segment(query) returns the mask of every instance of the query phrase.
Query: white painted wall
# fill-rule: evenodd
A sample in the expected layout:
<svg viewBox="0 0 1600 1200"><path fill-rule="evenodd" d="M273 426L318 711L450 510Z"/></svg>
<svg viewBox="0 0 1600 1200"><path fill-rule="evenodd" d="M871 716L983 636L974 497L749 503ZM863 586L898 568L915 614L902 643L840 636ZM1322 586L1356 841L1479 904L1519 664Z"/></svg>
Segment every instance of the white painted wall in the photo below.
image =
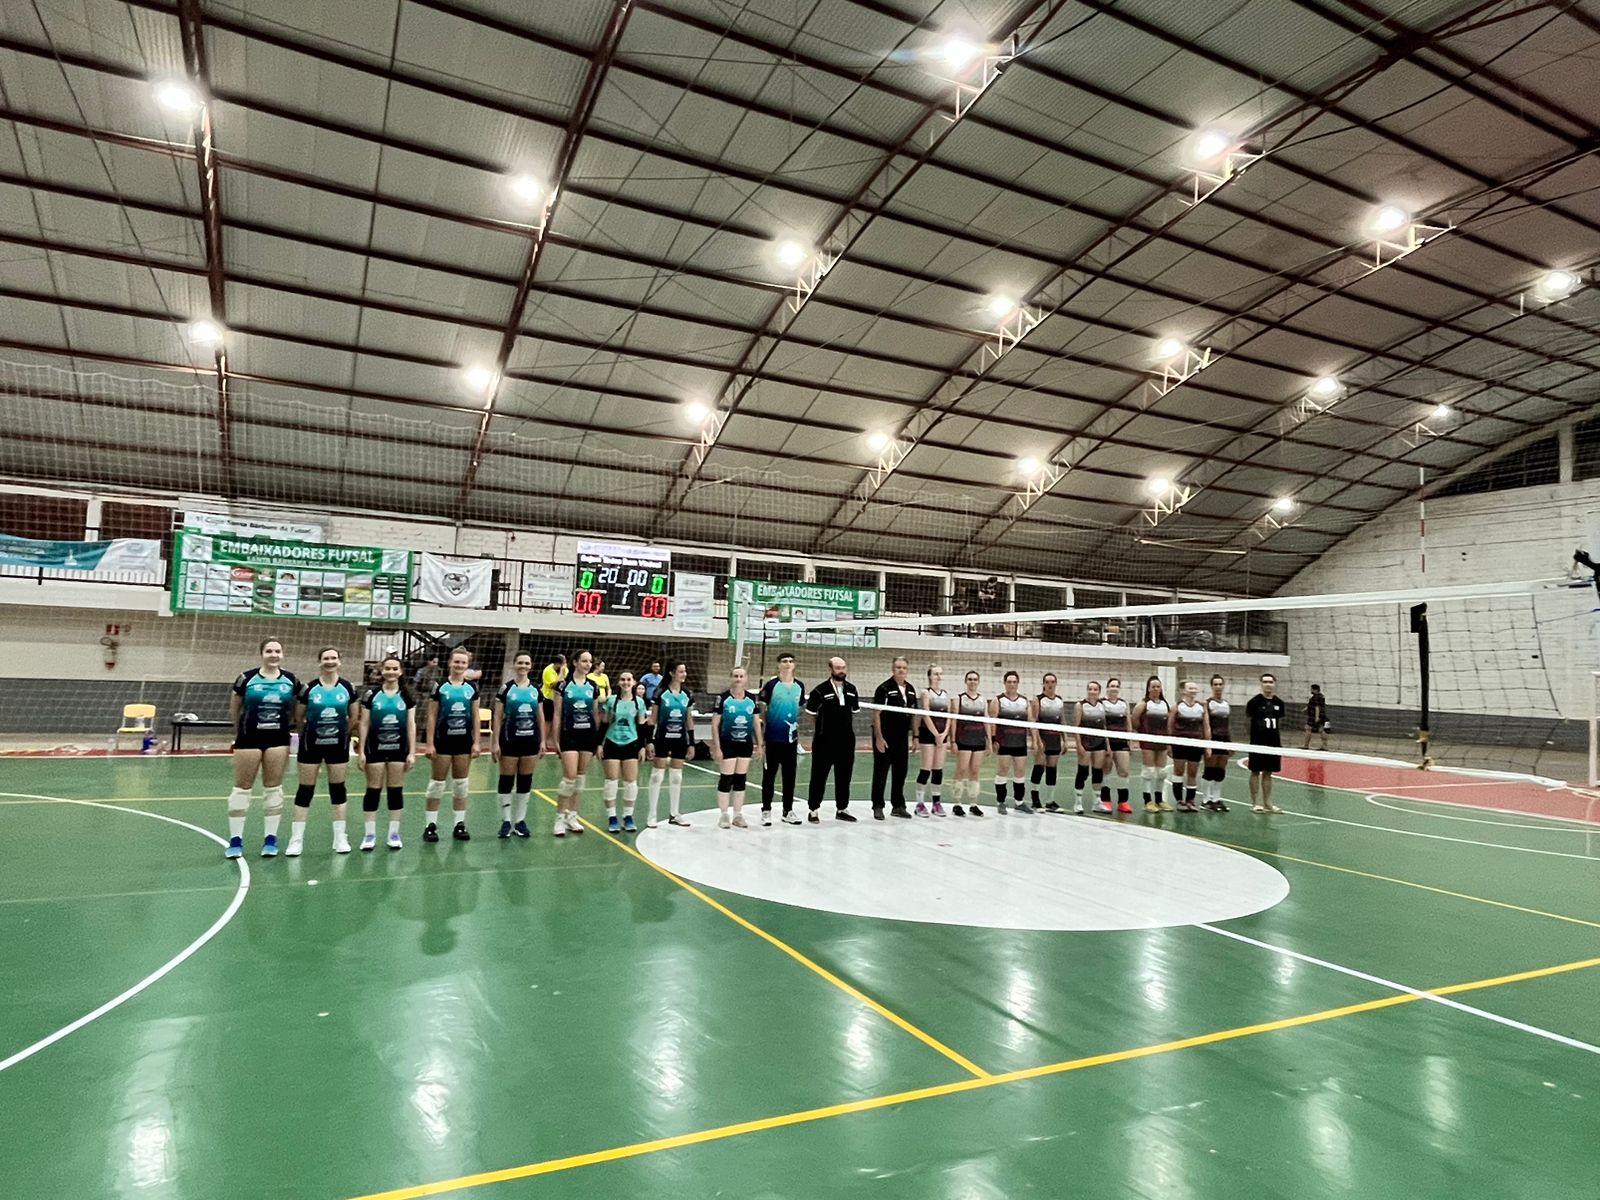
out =
<svg viewBox="0 0 1600 1200"><path fill-rule="evenodd" d="M1446 586L1465 583L1540 579L1564 576L1577 546L1600 553L1600 481L1592 480L1428 501L1424 571L1415 501L1404 501L1339 544L1285 587L1285 594L1319 594ZM1533 598L1429 604L1432 651L1435 710L1588 719L1594 704L1593 671L1600 667L1593 588L1558 590ZM1313 681L1322 683L1332 706L1361 703L1384 707L1416 708L1416 669L1406 607L1288 613L1291 667L1283 673L1290 699L1301 699Z"/></svg>

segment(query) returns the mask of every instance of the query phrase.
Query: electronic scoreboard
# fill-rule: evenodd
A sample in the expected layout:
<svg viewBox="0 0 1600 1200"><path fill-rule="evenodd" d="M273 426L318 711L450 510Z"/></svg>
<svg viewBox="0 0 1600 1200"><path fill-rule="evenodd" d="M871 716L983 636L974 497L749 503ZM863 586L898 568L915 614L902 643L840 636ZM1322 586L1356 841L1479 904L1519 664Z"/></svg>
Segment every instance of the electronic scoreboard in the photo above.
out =
<svg viewBox="0 0 1600 1200"><path fill-rule="evenodd" d="M582 541L577 546L572 612L581 615L621 615L664 620L668 615L671 561L671 551L657 548Z"/></svg>

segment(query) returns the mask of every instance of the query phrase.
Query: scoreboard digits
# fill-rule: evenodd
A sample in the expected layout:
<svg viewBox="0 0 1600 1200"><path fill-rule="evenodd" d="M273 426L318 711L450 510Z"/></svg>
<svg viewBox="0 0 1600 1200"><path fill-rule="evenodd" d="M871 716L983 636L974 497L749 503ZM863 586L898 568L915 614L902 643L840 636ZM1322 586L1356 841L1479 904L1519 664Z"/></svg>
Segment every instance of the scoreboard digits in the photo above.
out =
<svg viewBox="0 0 1600 1200"><path fill-rule="evenodd" d="M670 550L580 541L576 555L573 612L579 615L622 615L665 620L669 609Z"/></svg>

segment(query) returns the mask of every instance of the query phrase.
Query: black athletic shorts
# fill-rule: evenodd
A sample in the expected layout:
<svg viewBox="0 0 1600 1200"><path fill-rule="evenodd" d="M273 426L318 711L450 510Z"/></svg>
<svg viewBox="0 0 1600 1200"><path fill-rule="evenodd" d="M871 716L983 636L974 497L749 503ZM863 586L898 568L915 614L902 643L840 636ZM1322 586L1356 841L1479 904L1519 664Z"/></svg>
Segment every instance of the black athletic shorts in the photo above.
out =
<svg viewBox="0 0 1600 1200"><path fill-rule="evenodd" d="M677 738L662 736L658 736L654 742L656 759L669 758L675 761L682 761L688 756L690 744L686 736Z"/></svg>
<svg viewBox="0 0 1600 1200"><path fill-rule="evenodd" d="M368 764L393 762L404 763L410 754L410 747L408 741L403 741L396 745L380 746L370 738L366 744L364 757Z"/></svg>
<svg viewBox="0 0 1600 1200"><path fill-rule="evenodd" d="M979 734L975 736L971 735L964 736L958 735L956 746L957 751L965 751L980 752L989 750L989 743L987 738Z"/></svg>
<svg viewBox="0 0 1600 1200"><path fill-rule="evenodd" d="M467 755L471 753L477 740L474 735L451 735L437 734L433 743L433 752L438 755L456 756Z"/></svg>
<svg viewBox="0 0 1600 1200"><path fill-rule="evenodd" d="M1265 754L1253 751L1248 755L1247 762L1248 768L1251 773L1276 773L1282 770L1282 756Z"/></svg>
<svg viewBox="0 0 1600 1200"><path fill-rule="evenodd" d="M601 745L601 756L603 760L618 760L622 761L637 760L643 743L635 741L625 743L618 743L606 738Z"/></svg>
<svg viewBox="0 0 1600 1200"><path fill-rule="evenodd" d="M1190 745L1177 745L1171 746L1171 757L1174 761L1187 762L1200 762L1204 755L1204 748L1199 745L1192 744Z"/></svg>
<svg viewBox="0 0 1600 1200"><path fill-rule="evenodd" d="M1108 740L1102 737L1085 735L1081 738L1085 753L1096 753L1107 750L1109 746Z"/></svg>
<svg viewBox="0 0 1600 1200"><path fill-rule="evenodd" d="M937 745L944 739L931 731L925 726L919 726L917 741L922 745Z"/></svg>
<svg viewBox="0 0 1600 1200"><path fill-rule="evenodd" d="M236 750L258 750L263 751L279 747L287 747L290 743L290 732L286 730L254 731L238 734L232 748Z"/></svg>
<svg viewBox="0 0 1600 1200"><path fill-rule="evenodd" d="M549 698L543 698L541 701L541 706L547 722L554 720L554 700Z"/></svg>
<svg viewBox="0 0 1600 1200"><path fill-rule="evenodd" d="M754 741L734 741L724 738L718 740L723 759L754 758Z"/></svg>
<svg viewBox="0 0 1600 1200"><path fill-rule="evenodd" d="M600 749L601 734L597 727L585 730L567 730L561 735L560 744L562 752L594 753Z"/></svg>
<svg viewBox="0 0 1600 1200"><path fill-rule="evenodd" d="M498 744L499 751L502 757L511 758L536 757L541 753L542 745L540 735L534 734L521 737L510 737L502 736Z"/></svg>
<svg viewBox="0 0 1600 1200"><path fill-rule="evenodd" d="M350 743L347 739L331 745L320 745L302 740L299 747L297 758L300 764L321 764L337 765L349 763L350 757Z"/></svg>
<svg viewBox="0 0 1600 1200"><path fill-rule="evenodd" d="M1063 749L1063 737L1058 734L1041 734L1040 738L1043 748L1043 753L1047 756L1057 756L1061 754ZM1090 746L1091 749L1101 748ZM1086 739L1086 744L1090 739Z"/></svg>
<svg viewBox="0 0 1600 1200"><path fill-rule="evenodd" d="M998 747L996 753L1001 756L1025 758L1028 754L1028 745L1025 743L1021 745L1007 745L1003 744Z"/></svg>

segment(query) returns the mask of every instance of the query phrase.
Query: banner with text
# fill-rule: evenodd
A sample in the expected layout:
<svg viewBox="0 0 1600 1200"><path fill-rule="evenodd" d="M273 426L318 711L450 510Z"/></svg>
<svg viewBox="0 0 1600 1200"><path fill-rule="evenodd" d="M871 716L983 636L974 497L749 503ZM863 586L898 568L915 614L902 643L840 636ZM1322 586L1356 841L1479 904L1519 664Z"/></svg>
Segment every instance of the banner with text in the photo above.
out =
<svg viewBox="0 0 1600 1200"><path fill-rule="evenodd" d="M878 617L881 607L879 590L798 582L778 583L733 579L729 591L729 641L738 640L740 622L747 622L744 641L826 647L877 648L877 628L841 629L826 623L832 620Z"/></svg>
<svg viewBox="0 0 1600 1200"><path fill-rule="evenodd" d="M176 533L171 604L172 612L357 621L409 621L412 552L205 533L186 529Z"/></svg>
<svg viewBox="0 0 1600 1200"><path fill-rule="evenodd" d="M415 599L422 603L482 609L492 607L495 561L487 559L462 559L422 552L420 559Z"/></svg>
<svg viewBox="0 0 1600 1200"><path fill-rule="evenodd" d="M715 576L677 572L674 575L673 598L673 629L679 633L707 635L712 633L715 616Z"/></svg>
<svg viewBox="0 0 1600 1200"><path fill-rule="evenodd" d="M68 541L42 540L0 535L0 565L33 567L42 569L86 571L101 570L157 573L161 570L160 542L156 540L134 539L114 539L98 541Z"/></svg>

